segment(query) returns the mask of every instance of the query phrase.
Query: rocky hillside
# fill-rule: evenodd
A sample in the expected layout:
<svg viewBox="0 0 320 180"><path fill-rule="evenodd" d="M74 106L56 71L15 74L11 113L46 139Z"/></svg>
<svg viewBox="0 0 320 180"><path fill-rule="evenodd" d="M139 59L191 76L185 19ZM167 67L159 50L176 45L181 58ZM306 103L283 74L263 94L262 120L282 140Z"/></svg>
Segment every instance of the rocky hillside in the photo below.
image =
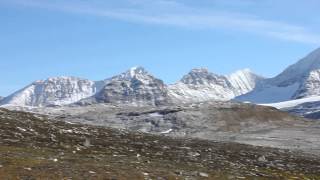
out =
<svg viewBox="0 0 320 180"><path fill-rule="evenodd" d="M312 156L292 151L243 145L235 143L224 143L195 139L183 139L137 133L120 130L49 120L45 116L33 115L33 114L0 109L0 166L0 179L109 179L223 179L320 179L320 160L318 156Z"/></svg>
<svg viewBox="0 0 320 180"><path fill-rule="evenodd" d="M258 106L251 104L247 104L228 102L207 102L205 103L197 103L174 105L170 105L158 107L148 106L140 107L123 105L101 104L96 104L85 106L74 106L55 108L45 108L21 109L43 114L47 114L57 119L70 122L87 124L124 129L160 135L185 138L198 138L212 140L246 143L246 144L302 150L309 153L320 153L320 143L315 136L320 138L319 123L293 116L271 107Z"/></svg>

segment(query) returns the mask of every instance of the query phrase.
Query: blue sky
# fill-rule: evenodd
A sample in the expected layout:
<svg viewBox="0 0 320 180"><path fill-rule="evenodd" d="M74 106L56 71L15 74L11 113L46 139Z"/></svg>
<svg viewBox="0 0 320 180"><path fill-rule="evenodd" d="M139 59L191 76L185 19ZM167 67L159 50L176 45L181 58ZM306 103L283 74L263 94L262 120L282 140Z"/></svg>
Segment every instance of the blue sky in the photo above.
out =
<svg viewBox="0 0 320 180"><path fill-rule="evenodd" d="M191 0L67 0L0 0L0 54L1 64L0 95L5 96L25 86L35 80L42 79L53 76L69 75L82 77L94 80L100 80L122 72L133 66L142 65L153 74L168 83L172 83L178 80L191 69L197 67L206 67L211 71L218 74L228 74L238 69L249 68L253 71L264 76L271 77L279 73L286 67L303 57L320 45L320 10L320 0L201 0L197 1Z"/></svg>

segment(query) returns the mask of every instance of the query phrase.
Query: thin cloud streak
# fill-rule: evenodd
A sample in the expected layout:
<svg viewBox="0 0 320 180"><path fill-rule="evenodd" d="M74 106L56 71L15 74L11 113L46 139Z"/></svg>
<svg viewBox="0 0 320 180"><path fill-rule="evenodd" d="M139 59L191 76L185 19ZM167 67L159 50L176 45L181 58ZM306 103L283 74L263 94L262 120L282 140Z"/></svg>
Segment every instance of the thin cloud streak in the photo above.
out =
<svg viewBox="0 0 320 180"><path fill-rule="evenodd" d="M108 7L108 3L101 3L101 1L93 0L88 3L72 0L67 2L58 0L54 3L44 0L11 0L6 3L13 3L20 5L38 8L43 8L62 11L72 13L103 17L138 23L172 26L195 29L219 29L237 31L242 31L283 40L309 44L320 44L320 35L312 32L308 29L304 27L271 20L265 20L258 17L252 16L246 14L225 12L214 12L198 8L192 8L173 0L122 0L127 7Z"/></svg>

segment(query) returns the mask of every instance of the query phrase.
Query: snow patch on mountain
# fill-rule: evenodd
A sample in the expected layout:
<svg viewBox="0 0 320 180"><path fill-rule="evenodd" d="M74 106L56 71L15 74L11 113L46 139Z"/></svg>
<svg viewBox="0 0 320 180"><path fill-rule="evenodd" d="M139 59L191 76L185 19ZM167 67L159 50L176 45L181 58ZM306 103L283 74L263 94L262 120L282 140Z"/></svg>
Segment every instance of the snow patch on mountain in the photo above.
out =
<svg viewBox="0 0 320 180"><path fill-rule="evenodd" d="M264 78L255 74L249 69L243 69L245 70L240 70L235 72L230 75L226 76L229 81L234 89L234 95L237 96L244 94L245 94L251 91L256 87L257 83L264 79Z"/></svg>
<svg viewBox="0 0 320 180"><path fill-rule="evenodd" d="M278 109L282 109L291 108L305 103L316 102L320 102L320 96L313 96L315 97L310 97L306 98L298 99L287 101L285 101L277 103L265 104L261 104L261 105L274 107Z"/></svg>
<svg viewBox="0 0 320 180"><path fill-rule="evenodd" d="M244 101L261 104L262 103L275 103L289 100L295 93L299 87L299 86L298 82L289 86L282 87L270 85L264 84L266 85L261 85L252 91L242 96L239 96L235 98L238 101Z"/></svg>
<svg viewBox="0 0 320 180"><path fill-rule="evenodd" d="M6 105L25 106L37 106L60 105L64 105L76 102L81 99L89 97L93 95L97 92L97 87L95 86L95 82L89 80L72 77L53 77L55 78L50 78L46 80L35 81L35 82L7 97L1 102L2 105Z"/></svg>

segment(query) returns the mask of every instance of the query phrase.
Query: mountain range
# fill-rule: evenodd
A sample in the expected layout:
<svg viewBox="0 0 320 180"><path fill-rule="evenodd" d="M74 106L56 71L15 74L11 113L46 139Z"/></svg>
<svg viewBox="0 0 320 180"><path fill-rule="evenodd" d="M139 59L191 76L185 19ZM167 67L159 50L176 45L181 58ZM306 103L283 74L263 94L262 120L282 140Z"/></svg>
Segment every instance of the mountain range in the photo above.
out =
<svg viewBox="0 0 320 180"><path fill-rule="evenodd" d="M187 103L207 101L224 101L233 100L274 106L275 103L284 102L291 102L291 112L292 110L292 101L307 103L308 101L300 100L320 96L320 49L317 49L296 63L290 66L274 78L265 78L255 74L247 69L238 71L229 75L220 75L212 73L204 68L199 68L193 69L180 80L174 84L168 85L148 72L143 67L135 67L119 75L99 81L95 81L74 77L56 77L45 80L36 81L9 96L2 99L0 104L14 106L32 106L34 107L67 105L76 103L81 105L98 103L123 104L138 106L146 106L144 105L159 106L167 104ZM296 103L294 107L302 104ZM280 108L289 108L285 106Z"/></svg>
<svg viewBox="0 0 320 180"><path fill-rule="evenodd" d="M41 107L42 106L55 106L66 105L74 103L83 104L102 103L127 104L140 106L147 105L157 106L179 102L195 102L213 100L230 100L235 97L251 91L259 81L263 80L263 78L251 72L247 69L236 72L228 76L224 76L211 73L206 69L193 69L178 82L172 85L166 85L162 80L158 79L141 67L134 67L129 70L119 75L100 81L94 81L73 77L56 77L45 80L36 81L22 89L5 98L1 101L1 105L27 106Z"/></svg>

